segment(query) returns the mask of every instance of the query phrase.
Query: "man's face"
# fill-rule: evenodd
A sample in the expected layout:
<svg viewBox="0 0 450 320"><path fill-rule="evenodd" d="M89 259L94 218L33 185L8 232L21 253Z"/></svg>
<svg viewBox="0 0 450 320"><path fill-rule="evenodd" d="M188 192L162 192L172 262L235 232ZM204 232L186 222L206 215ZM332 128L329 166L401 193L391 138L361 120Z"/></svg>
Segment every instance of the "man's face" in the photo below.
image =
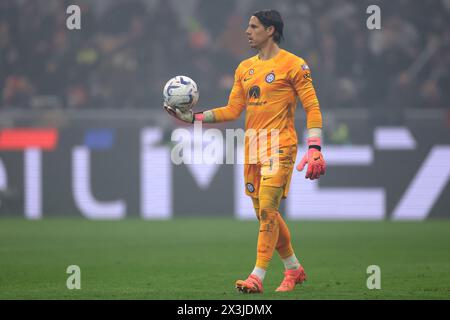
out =
<svg viewBox="0 0 450 320"><path fill-rule="evenodd" d="M246 31L246 35L247 35L250 47L254 49L258 49L262 47L271 37L274 31L274 29L272 26L266 29L262 23L261 23L257 17L252 16L249 21L248 29L247 27Z"/></svg>

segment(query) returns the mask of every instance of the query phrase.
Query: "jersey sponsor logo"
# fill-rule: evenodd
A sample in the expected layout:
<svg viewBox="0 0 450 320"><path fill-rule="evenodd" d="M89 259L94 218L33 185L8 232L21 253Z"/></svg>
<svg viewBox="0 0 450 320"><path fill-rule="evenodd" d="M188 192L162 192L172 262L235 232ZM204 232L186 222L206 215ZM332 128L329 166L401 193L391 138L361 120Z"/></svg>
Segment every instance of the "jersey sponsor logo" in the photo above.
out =
<svg viewBox="0 0 450 320"><path fill-rule="evenodd" d="M268 102L266 101L262 101L258 102L250 102L246 105L249 106L261 106L266 104Z"/></svg>
<svg viewBox="0 0 450 320"><path fill-rule="evenodd" d="M246 187L248 191L248 192L253 193L255 190L254 186L252 185L254 184L248 183L247 182Z"/></svg>
<svg viewBox="0 0 450 320"><path fill-rule="evenodd" d="M275 79L275 75L272 71L271 73L267 74L265 78L265 81L268 83L272 83Z"/></svg>
<svg viewBox="0 0 450 320"><path fill-rule="evenodd" d="M261 94L261 91L259 86L253 86L249 89L248 94L249 98L257 99L260 98Z"/></svg>

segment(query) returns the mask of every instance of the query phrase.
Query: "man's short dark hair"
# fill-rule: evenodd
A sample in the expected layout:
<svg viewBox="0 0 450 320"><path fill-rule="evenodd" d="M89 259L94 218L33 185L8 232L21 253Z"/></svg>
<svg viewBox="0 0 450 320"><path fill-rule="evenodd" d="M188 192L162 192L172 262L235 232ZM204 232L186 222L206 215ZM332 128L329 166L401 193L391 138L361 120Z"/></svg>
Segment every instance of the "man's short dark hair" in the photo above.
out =
<svg viewBox="0 0 450 320"><path fill-rule="evenodd" d="M281 16L279 12L275 10L262 10L254 13L253 16L257 17L258 19L264 26L266 28L273 26L275 30L273 34L273 40L278 44L280 43L283 38L284 40L283 34L283 30L284 24Z"/></svg>

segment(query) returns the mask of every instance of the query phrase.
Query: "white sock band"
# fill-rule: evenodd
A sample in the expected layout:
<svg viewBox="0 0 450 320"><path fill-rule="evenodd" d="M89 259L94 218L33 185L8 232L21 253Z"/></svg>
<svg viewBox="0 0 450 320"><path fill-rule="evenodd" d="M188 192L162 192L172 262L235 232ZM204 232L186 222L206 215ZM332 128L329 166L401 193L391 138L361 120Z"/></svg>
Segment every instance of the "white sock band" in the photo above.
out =
<svg viewBox="0 0 450 320"><path fill-rule="evenodd" d="M299 269L297 268L301 265L300 264L295 254L291 255L291 256L284 259L282 259L283 263L285 267L285 269Z"/></svg>
<svg viewBox="0 0 450 320"><path fill-rule="evenodd" d="M251 274L255 275L263 281L266 273L266 270L258 267L255 267Z"/></svg>

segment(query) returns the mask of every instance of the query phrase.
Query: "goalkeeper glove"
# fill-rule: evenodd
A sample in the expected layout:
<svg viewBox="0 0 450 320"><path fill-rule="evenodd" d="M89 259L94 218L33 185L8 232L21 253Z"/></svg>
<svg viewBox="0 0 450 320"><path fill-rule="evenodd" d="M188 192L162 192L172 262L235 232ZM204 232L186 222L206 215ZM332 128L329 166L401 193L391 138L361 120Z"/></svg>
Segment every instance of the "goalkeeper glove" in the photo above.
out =
<svg viewBox="0 0 450 320"><path fill-rule="evenodd" d="M324 175L326 170L326 164L321 153L321 142L320 138L307 138L308 146L309 146L308 151L297 166L297 171L302 171L307 164L308 166L305 178L313 180L318 179L320 175Z"/></svg>
<svg viewBox="0 0 450 320"><path fill-rule="evenodd" d="M164 104L164 109L172 116L180 120L185 122L192 123L194 122L194 113L191 111L193 110L182 111L179 109L175 107L170 106L165 103Z"/></svg>

